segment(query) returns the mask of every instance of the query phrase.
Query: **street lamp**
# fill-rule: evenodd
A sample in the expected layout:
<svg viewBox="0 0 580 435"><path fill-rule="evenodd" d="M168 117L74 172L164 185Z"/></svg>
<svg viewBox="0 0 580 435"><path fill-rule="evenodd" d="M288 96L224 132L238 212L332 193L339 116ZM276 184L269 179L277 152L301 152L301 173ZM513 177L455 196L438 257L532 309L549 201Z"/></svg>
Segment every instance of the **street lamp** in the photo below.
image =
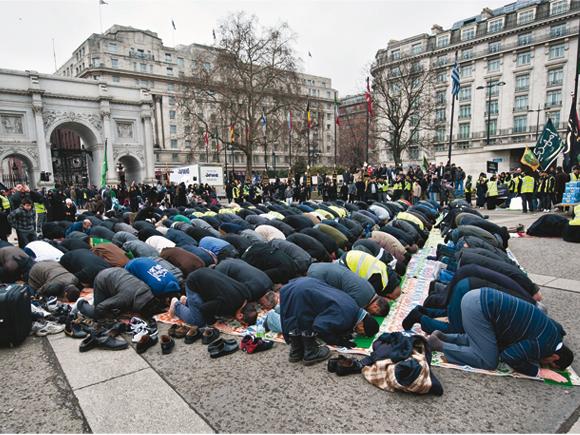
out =
<svg viewBox="0 0 580 435"><path fill-rule="evenodd" d="M539 104L537 109L530 109L529 108L528 113L537 112L537 117L536 136L536 142L537 142L539 135L539 124L540 112L545 110L547 109L541 108L541 105Z"/></svg>
<svg viewBox="0 0 580 435"><path fill-rule="evenodd" d="M502 81L497 82L491 81L484 86L479 86L475 89L481 90L484 89L488 89L488 93L487 116L487 134L486 145L490 145L490 121L491 109L490 111L491 104L492 88L496 86L503 86L507 84Z"/></svg>

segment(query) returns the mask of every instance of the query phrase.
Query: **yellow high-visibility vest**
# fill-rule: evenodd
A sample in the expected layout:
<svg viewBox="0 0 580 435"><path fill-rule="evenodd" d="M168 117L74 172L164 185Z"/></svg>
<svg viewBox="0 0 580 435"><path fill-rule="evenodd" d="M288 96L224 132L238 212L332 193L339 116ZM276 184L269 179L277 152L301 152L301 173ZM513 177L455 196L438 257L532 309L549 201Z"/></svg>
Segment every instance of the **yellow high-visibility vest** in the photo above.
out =
<svg viewBox="0 0 580 435"><path fill-rule="evenodd" d="M527 193L532 193L534 192L534 188L535 182L534 178L528 175L527 175L523 177L522 182L521 192L522 194Z"/></svg>
<svg viewBox="0 0 580 435"><path fill-rule="evenodd" d="M34 206L36 214L39 214L46 213L46 208L44 204L34 202Z"/></svg>
<svg viewBox="0 0 580 435"><path fill-rule="evenodd" d="M409 213L405 212L401 212L397 214L397 219L408 221L414 223L422 230L424 230L424 225L422 221L420 219L413 215Z"/></svg>
<svg viewBox="0 0 580 435"><path fill-rule="evenodd" d="M487 195L488 197L493 196L498 196L498 194L497 181L488 181L487 184Z"/></svg>
<svg viewBox="0 0 580 435"><path fill-rule="evenodd" d="M578 176L576 175L572 172L570 175L570 181L580 181L580 173Z"/></svg>
<svg viewBox="0 0 580 435"><path fill-rule="evenodd" d="M239 187L235 186L232 190L232 195L234 199L235 199L239 198L240 194L240 190Z"/></svg>
<svg viewBox="0 0 580 435"><path fill-rule="evenodd" d="M363 279L367 280L377 273L381 275L381 281L384 290L388 283L388 272L385 264L372 255L362 251L353 250L348 252L345 258L345 264L349 269Z"/></svg>
<svg viewBox="0 0 580 435"><path fill-rule="evenodd" d="M5 211L10 211L11 208L10 203L8 198L2 195L0 195L0 201L1 209Z"/></svg>

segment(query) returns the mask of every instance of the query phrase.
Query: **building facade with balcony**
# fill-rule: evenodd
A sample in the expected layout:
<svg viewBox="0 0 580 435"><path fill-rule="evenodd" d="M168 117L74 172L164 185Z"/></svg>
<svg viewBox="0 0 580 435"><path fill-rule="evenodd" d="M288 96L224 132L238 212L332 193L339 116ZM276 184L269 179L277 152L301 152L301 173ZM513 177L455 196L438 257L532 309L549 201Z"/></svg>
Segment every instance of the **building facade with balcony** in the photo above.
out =
<svg viewBox="0 0 580 435"><path fill-rule="evenodd" d="M93 79L99 81L143 88L149 91L153 100L153 141L155 145L155 165L158 174L169 168L199 162L224 165L227 157L229 166L240 170L245 169L245 155L239 151L231 153L218 152L217 141L210 141L208 150L204 144L203 131L192 131L191 123L182 117L177 104L180 82L190 71L198 58L206 58L212 47L198 44L180 45L173 47L166 47L155 32L125 26L115 25L102 34L93 34L79 45L71 57L57 70L56 75ZM310 99L313 123L310 133L312 164L332 164L334 160L334 99L337 91L333 89L331 78L299 73L304 97ZM268 145L267 155L260 146L254 152L253 165L256 170L271 169L275 166L279 169L288 167L290 160L288 143L282 141ZM307 159L306 148L297 148L294 142L292 148L292 162L301 157ZM306 106L303 113L294 113L296 136L302 134L297 130L302 128L302 119L305 115Z"/></svg>
<svg viewBox="0 0 580 435"><path fill-rule="evenodd" d="M338 112L340 121L340 134L338 140L338 164L344 167L360 167L365 161L367 137L367 104L364 93L346 96L340 99ZM372 131L372 121L369 119L369 159L371 163L376 160L375 148Z"/></svg>
<svg viewBox="0 0 580 435"><path fill-rule="evenodd" d="M456 22L449 30L434 24L430 34L422 34L400 41L390 41L387 48L378 52L372 71L373 75L384 73L401 61L421 62L435 69L435 90L438 103L435 111L431 146L423 149L419 158L424 154L431 161L446 162L450 138L450 127L453 123L452 162L464 168L468 174L476 175L484 169L486 160L497 161L502 172L518 166L525 147L535 145L537 133L549 118L564 136L576 78L576 63L580 25L580 2L568 0L520 0L495 10L485 8L479 15ZM456 57L459 66L460 88L452 120L451 115L451 71ZM413 158L404 163L418 163Z"/></svg>

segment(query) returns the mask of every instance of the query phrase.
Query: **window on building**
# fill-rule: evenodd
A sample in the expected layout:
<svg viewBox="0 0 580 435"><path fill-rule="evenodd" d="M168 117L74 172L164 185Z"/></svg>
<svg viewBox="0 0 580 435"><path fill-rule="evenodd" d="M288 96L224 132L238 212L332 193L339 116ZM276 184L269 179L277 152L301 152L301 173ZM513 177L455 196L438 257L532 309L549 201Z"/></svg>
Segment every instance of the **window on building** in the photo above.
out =
<svg viewBox="0 0 580 435"><path fill-rule="evenodd" d="M514 105L514 109L517 111L521 111L528 110L528 95L520 95L515 97Z"/></svg>
<svg viewBox="0 0 580 435"><path fill-rule="evenodd" d="M446 55L442 55L437 57L437 66L443 66L447 64L448 60L447 56Z"/></svg>
<svg viewBox="0 0 580 435"><path fill-rule="evenodd" d="M437 47L440 48L448 46L450 41L450 35L448 34L444 34L446 35L441 35L437 36L436 43Z"/></svg>
<svg viewBox="0 0 580 435"><path fill-rule="evenodd" d="M547 94L546 102L546 106L549 107L561 106L562 104L562 95L561 90L555 90L551 91L548 91Z"/></svg>
<svg viewBox="0 0 580 435"><path fill-rule="evenodd" d="M469 139L470 137L470 123L460 123L459 126L459 139Z"/></svg>
<svg viewBox="0 0 580 435"><path fill-rule="evenodd" d="M185 143L185 147L189 149L193 148L192 147L192 141L190 140L186 140Z"/></svg>
<svg viewBox="0 0 580 435"><path fill-rule="evenodd" d="M517 24L522 25L520 24L525 24L531 22L535 19L535 7L534 9L530 9L519 12L518 11L517 18Z"/></svg>
<svg viewBox="0 0 580 435"><path fill-rule="evenodd" d="M419 42L411 45L411 54L414 55L421 53L422 49L422 44L423 43Z"/></svg>
<svg viewBox="0 0 580 435"><path fill-rule="evenodd" d="M438 72L436 78L437 83L445 83L447 80L447 73L445 72Z"/></svg>
<svg viewBox="0 0 580 435"><path fill-rule="evenodd" d="M501 18L495 19L488 21L487 25L487 29L488 33L495 33L501 31L503 28L504 21L503 17Z"/></svg>
<svg viewBox="0 0 580 435"><path fill-rule="evenodd" d="M465 65L460 68L460 77L463 78L467 78L472 77L473 73L473 66L471 65Z"/></svg>
<svg viewBox="0 0 580 435"><path fill-rule="evenodd" d="M119 63L118 59L112 58L111 60L111 64L112 68L119 68Z"/></svg>
<svg viewBox="0 0 580 435"><path fill-rule="evenodd" d="M441 122L445 121L446 117L445 113L445 109L436 109L435 114L435 118L436 122Z"/></svg>
<svg viewBox="0 0 580 435"><path fill-rule="evenodd" d="M513 129L514 133L523 133L527 131L528 125L527 115L521 115L519 116L515 116L513 119Z"/></svg>
<svg viewBox="0 0 580 435"><path fill-rule="evenodd" d="M184 58L178 57L177 60L177 64L179 67L183 67L184 65Z"/></svg>
<svg viewBox="0 0 580 435"><path fill-rule="evenodd" d="M168 83L167 86L167 90L171 92L173 92L175 89L175 85L172 83Z"/></svg>
<svg viewBox="0 0 580 435"><path fill-rule="evenodd" d="M558 69L553 69L548 71L548 86L551 86L562 85L563 81L563 68L556 68Z"/></svg>
<svg viewBox="0 0 580 435"><path fill-rule="evenodd" d="M401 55L400 49L393 49L395 50L391 50L391 58L392 60L396 60L400 59Z"/></svg>
<svg viewBox="0 0 580 435"><path fill-rule="evenodd" d="M112 78L112 82L117 83L121 82L120 81L120 77L118 76L113 75Z"/></svg>
<svg viewBox="0 0 580 435"><path fill-rule="evenodd" d="M491 72L496 72L500 70L500 60L498 59L491 59L493 60L489 60L487 66L488 73Z"/></svg>
<svg viewBox="0 0 580 435"><path fill-rule="evenodd" d="M516 61L516 65L519 66L527 65L531 64L531 53L532 52L528 51L526 52L518 53L517 56Z"/></svg>
<svg viewBox="0 0 580 435"><path fill-rule="evenodd" d="M171 53L165 53L165 60L166 62L170 62L172 61L172 57Z"/></svg>
<svg viewBox="0 0 580 435"><path fill-rule="evenodd" d="M470 85L466 86L464 86L460 88L458 95L458 97L460 101L471 100L471 92L472 90Z"/></svg>
<svg viewBox="0 0 580 435"><path fill-rule="evenodd" d="M445 127L437 127L436 131L435 132L435 141L438 142L443 142L445 141L446 131Z"/></svg>
<svg viewBox="0 0 580 435"><path fill-rule="evenodd" d="M177 149L177 139L171 139L170 142L170 147L173 149Z"/></svg>
<svg viewBox="0 0 580 435"><path fill-rule="evenodd" d="M170 124L170 134L176 134L177 132L177 126L172 124L171 126Z"/></svg>
<svg viewBox="0 0 580 435"><path fill-rule="evenodd" d="M142 64L144 63L140 64L140 72L147 72L147 64Z"/></svg>
<svg viewBox="0 0 580 435"><path fill-rule="evenodd" d="M474 25L473 27L465 28L461 30L461 40L464 41L474 39L476 35L476 29Z"/></svg>
<svg viewBox="0 0 580 435"><path fill-rule="evenodd" d="M98 75L93 75L93 79L95 80L99 80L100 78L100 76Z"/></svg>
<svg viewBox="0 0 580 435"><path fill-rule="evenodd" d="M550 4L550 15L555 15L563 13L568 11L569 9L569 0L552 0Z"/></svg>
<svg viewBox="0 0 580 435"><path fill-rule="evenodd" d="M489 135L491 136L495 136L497 133L497 119L490 119L489 122ZM485 128L486 128L485 132L487 135L488 122L486 119L485 124Z"/></svg>
<svg viewBox="0 0 580 435"><path fill-rule="evenodd" d="M170 110L169 112L169 116L170 120L175 120L176 118L176 111L174 110Z"/></svg>
<svg viewBox="0 0 580 435"><path fill-rule="evenodd" d="M174 106L176 102L176 100L174 96L169 96L169 104L170 106Z"/></svg>
<svg viewBox="0 0 580 435"><path fill-rule="evenodd" d="M459 112L459 117L460 119L464 119L471 118L471 105L469 104L465 104L467 105L460 105Z"/></svg>
<svg viewBox="0 0 580 435"><path fill-rule="evenodd" d="M488 52L491 53L496 53L500 51L501 49L501 42L499 41L495 41L497 42L490 42L488 45Z"/></svg>
<svg viewBox="0 0 580 435"><path fill-rule="evenodd" d="M515 85L515 90L518 91L528 90L529 88L530 77L529 74L522 74L524 75L520 75L516 76Z"/></svg>
<svg viewBox="0 0 580 435"><path fill-rule="evenodd" d="M99 67L100 65L100 58L98 57L93 57L91 62L91 66L94 67Z"/></svg>
<svg viewBox="0 0 580 435"><path fill-rule="evenodd" d="M530 31L529 33L519 34L518 37L518 46L523 46L528 45L532 43L532 34Z"/></svg>
<svg viewBox="0 0 580 435"><path fill-rule="evenodd" d="M550 36L553 37L560 37L566 35L567 32L566 23L555 25L550 27Z"/></svg>
<svg viewBox="0 0 580 435"><path fill-rule="evenodd" d="M499 90L500 86L496 85L499 81L498 79L493 79L495 80L489 80L488 83L489 87L486 88L486 98L491 92L491 96L495 96L499 95Z"/></svg>
<svg viewBox="0 0 580 435"><path fill-rule="evenodd" d="M167 76L173 76L173 69L172 67L168 67L167 66L166 71Z"/></svg>
<svg viewBox="0 0 580 435"><path fill-rule="evenodd" d="M549 49L549 58L550 60L564 57L565 49L565 47L563 43L561 44L551 45Z"/></svg>
<svg viewBox="0 0 580 435"><path fill-rule="evenodd" d="M473 58L473 49L471 48L466 48L461 51L461 59L466 60Z"/></svg>
<svg viewBox="0 0 580 435"><path fill-rule="evenodd" d="M108 51L110 52L117 53L118 47L116 42L108 42Z"/></svg>
<svg viewBox="0 0 580 435"><path fill-rule="evenodd" d="M491 100L489 103L489 109L490 115L498 115L499 111L499 105L498 100ZM486 105L486 115L487 113L487 103Z"/></svg>
<svg viewBox="0 0 580 435"><path fill-rule="evenodd" d="M172 161L174 162L178 162L180 161L180 157L179 154L173 153L172 156Z"/></svg>
<svg viewBox="0 0 580 435"><path fill-rule="evenodd" d="M436 92L436 104L440 105L446 103L446 91L442 90Z"/></svg>
<svg viewBox="0 0 580 435"><path fill-rule="evenodd" d="M547 112L546 115L548 118L552 120L552 122L556 129L560 128L560 111L550 111L552 112Z"/></svg>

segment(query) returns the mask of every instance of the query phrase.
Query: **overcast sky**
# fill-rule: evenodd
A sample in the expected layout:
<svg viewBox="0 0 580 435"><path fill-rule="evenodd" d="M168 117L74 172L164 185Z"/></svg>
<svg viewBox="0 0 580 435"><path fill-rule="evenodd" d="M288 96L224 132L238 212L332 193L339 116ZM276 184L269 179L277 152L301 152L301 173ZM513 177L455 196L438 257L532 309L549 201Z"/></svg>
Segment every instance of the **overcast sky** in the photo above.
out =
<svg viewBox="0 0 580 435"><path fill-rule="evenodd" d="M493 0L255 0L104 0L109 4L101 6L103 30L115 24L127 25L157 32L167 46L192 43L213 44L212 30L227 13L243 10L255 15L262 25L273 25L286 20L298 37L295 46L298 56L302 58L304 72L331 78L333 86L342 96L362 91L368 68L378 49L385 48L390 39L401 39L421 33L429 33L433 24L438 24L447 29L456 21L479 14L484 6L495 8L511 2ZM31 70L48 73L55 72L52 44L53 37L58 66L70 57L74 49L91 34L100 32L99 0L75 0L63 1L41 0L22 0L12 1L0 0L0 68ZM173 18L177 29L173 31L171 24Z"/></svg>

